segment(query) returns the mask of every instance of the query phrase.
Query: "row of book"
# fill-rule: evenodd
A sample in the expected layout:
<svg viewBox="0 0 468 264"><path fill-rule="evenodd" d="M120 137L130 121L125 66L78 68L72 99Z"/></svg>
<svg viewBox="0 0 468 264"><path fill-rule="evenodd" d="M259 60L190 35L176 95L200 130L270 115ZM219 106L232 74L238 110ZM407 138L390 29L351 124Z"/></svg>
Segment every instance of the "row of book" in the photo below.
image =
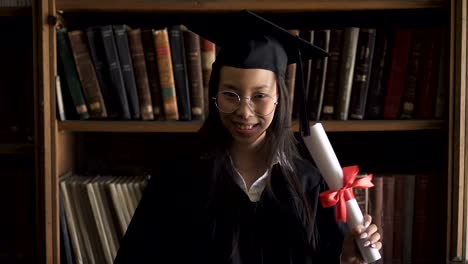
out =
<svg viewBox="0 0 468 264"><path fill-rule="evenodd" d="M383 244L381 252L382 258L378 263L406 264L429 263L443 263L445 253L445 232L442 228L445 224L445 208L442 197L438 197L435 193L440 193L438 182L436 175L422 174L378 174L373 177L374 188L366 189L354 189L355 196L362 211L371 215L375 224L380 227L381 240Z"/></svg>
<svg viewBox="0 0 468 264"><path fill-rule="evenodd" d="M62 243L64 250L64 263L105 263L112 264L119 247L120 240L124 235L143 193L148 181L148 177L140 176L98 176L92 177L75 175L70 172L60 178L60 220Z"/></svg>
<svg viewBox="0 0 468 264"><path fill-rule="evenodd" d="M446 84L445 44L447 39L442 28L418 28L390 29L346 27L322 30L298 31L294 34L299 34L311 42L329 52L329 57L322 59L316 59L304 62L304 73L308 98L309 115L311 120L385 119L443 119L446 105L446 92L448 88ZM294 91L295 79L294 72L288 74L290 89ZM292 115L297 116L297 102L294 111Z"/></svg>
<svg viewBox="0 0 468 264"><path fill-rule="evenodd" d="M31 6L32 3L31 0L0 0L0 7L24 7Z"/></svg>
<svg viewBox="0 0 468 264"><path fill-rule="evenodd" d="M125 25L92 26L84 30L74 30L69 32L63 27L57 30L60 78L57 87L57 102L61 120L72 119L195 120L203 120L208 112L208 83L212 65L215 58L217 46L181 25L160 29L132 29ZM346 27L342 28L307 30L289 30L294 34L299 34L305 39L329 52L329 57L304 61L304 72L310 120L387 119L444 119L447 93L445 59L446 61L444 30L440 28L410 28L390 30L371 28ZM292 117L297 117L298 101L296 86L296 64L288 66L286 82L293 99ZM78 113L78 117L66 117L71 112ZM65 111L66 106L73 106L71 110Z"/></svg>
<svg viewBox="0 0 468 264"><path fill-rule="evenodd" d="M68 32L64 26L57 29L57 40L59 63L59 78L57 84L57 100L60 119L71 119L78 114L78 119L169 120L204 120L206 105L207 89L204 89L207 85L215 55L215 45L211 42L201 38L181 25L177 25L161 29L133 29L125 25L90 26L84 30L75 30Z"/></svg>
<svg viewBox="0 0 468 264"><path fill-rule="evenodd" d="M355 196L362 211L371 215L375 224L381 228L379 231L382 236L383 247L381 251L382 258L378 263L402 264L409 263L431 263L435 260L444 258L445 229L439 228L445 224L445 209L441 198L434 194L439 191L438 179L434 175L426 174L378 174L373 177L374 188L366 189L354 189ZM61 231L66 263L112 263L119 247L119 242L126 230L148 181L148 177L86 176L79 176L68 173L61 177L60 183Z"/></svg>

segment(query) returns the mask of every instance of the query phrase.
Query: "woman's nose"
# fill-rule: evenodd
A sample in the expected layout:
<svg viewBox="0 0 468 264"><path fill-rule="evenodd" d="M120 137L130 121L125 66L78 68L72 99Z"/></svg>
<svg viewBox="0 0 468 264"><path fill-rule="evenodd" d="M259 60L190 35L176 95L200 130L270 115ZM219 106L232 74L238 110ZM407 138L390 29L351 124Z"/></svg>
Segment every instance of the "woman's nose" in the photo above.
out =
<svg viewBox="0 0 468 264"><path fill-rule="evenodd" d="M237 112L237 114L244 118L247 118L254 115L253 108L252 110L251 102L249 97L244 97L240 99L239 107L236 112Z"/></svg>

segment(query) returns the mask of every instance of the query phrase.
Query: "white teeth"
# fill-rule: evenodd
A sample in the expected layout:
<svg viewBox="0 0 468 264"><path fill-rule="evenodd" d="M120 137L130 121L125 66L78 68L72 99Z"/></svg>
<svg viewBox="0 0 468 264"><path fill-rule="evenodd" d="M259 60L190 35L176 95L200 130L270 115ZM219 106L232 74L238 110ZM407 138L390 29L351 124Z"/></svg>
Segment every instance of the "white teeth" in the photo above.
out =
<svg viewBox="0 0 468 264"><path fill-rule="evenodd" d="M253 125L246 125L240 124L236 124L236 126L240 129L245 130L249 130L253 128Z"/></svg>

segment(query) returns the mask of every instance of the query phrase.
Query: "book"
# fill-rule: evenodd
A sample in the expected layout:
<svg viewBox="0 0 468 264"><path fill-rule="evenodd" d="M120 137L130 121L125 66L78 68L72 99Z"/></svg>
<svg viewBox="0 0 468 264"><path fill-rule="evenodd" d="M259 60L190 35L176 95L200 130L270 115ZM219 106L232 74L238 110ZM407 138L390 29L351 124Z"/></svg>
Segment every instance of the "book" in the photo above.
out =
<svg viewBox="0 0 468 264"><path fill-rule="evenodd" d="M162 98L164 112L166 120L179 120L178 103L176 97L176 91L172 61L171 50L167 28L163 29L156 30L153 32L154 36L154 43L155 47L158 66L159 76Z"/></svg>
<svg viewBox="0 0 468 264"><path fill-rule="evenodd" d="M66 81L66 85L73 101L75 108L77 115L78 113L79 118L84 120L90 118L90 116L83 92L74 61L68 38L68 32L66 28L57 28L57 41L59 64L61 64L61 68L63 69L63 77Z"/></svg>
<svg viewBox="0 0 468 264"><path fill-rule="evenodd" d="M399 29L394 34L394 39L393 43L391 65L389 70L389 74L384 103L383 115L384 119L398 119L400 116L400 111L405 84L405 80L409 56L409 51L411 43L411 39L412 29Z"/></svg>
<svg viewBox="0 0 468 264"><path fill-rule="evenodd" d="M386 93L388 73L390 54L390 34L388 30L380 27L376 32L376 35L374 51L370 76L368 93L366 102L365 119L381 119L383 115L384 97Z"/></svg>
<svg viewBox="0 0 468 264"><path fill-rule="evenodd" d="M325 87L326 79L326 71L328 63L328 57L313 59L312 66L311 75L309 85L308 99L309 113L309 120L320 120L321 116L322 107ZM318 46L327 52L329 51L330 35L330 29L325 29L323 30L316 30L314 33L314 45Z"/></svg>
<svg viewBox="0 0 468 264"><path fill-rule="evenodd" d="M349 106L349 119L364 119L366 107L367 98L369 87L370 76L372 69L372 63L374 51L376 32L376 28L361 28L357 45L356 62Z"/></svg>
<svg viewBox="0 0 468 264"><path fill-rule="evenodd" d="M101 35L105 52L106 58L109 68L112 85L117 95L120 107L120 117L127 120L131 118L131 114L127 94L125 86L124 79L121 67L115 39L113 30L112 25L106 25L100 27L101 31Z"/></svg>
<svg viewBox="0 0 468 264"><path fill-rule="evenodd" d="M69 40L77 71L79 76L90 114L92 118L107 118L107 112L99 84L94 66L92 62L88 47L85 33L80 30L75 30L68 33Z"/></svg>
<svg viewBox="0 0 468 264"><path fill-rule="evenodd" d="M142 30L141 35L144 53L146 66L147 66L147 74L150 88L152 103L154 119L157 120L164 120L164 115L162 97L161 86L160 88L159 72L157 63L155 47L155 43L153 37L154 30L150 29Z"/></svg>
<svg viewBox="0 0 468 264"><path fill-rule="evenodd" d="M128 103L132 119L141 119L140 107L137 88L133 67L133 62L132 60L127 31L129 29L127 25L113 25L113 29L115 34L115 41L118 53L120 64L122 74L124 82L124 86L126 91Z"/></svg>
<svg viewBox="0 0 468 264"><path fill-rule="evenodd" d="M360 29L357 27L348 27L344 29L344 30L341 60L340 63L338 87L337 92L337 97L335 117L338 120L347 120L349 113L349 106L352 90L354 72L358 39Z"/></svg>
<svg viewBox="0 0 468 264"><path fill-rule="evenodd" d="M185 52L187 65L188 77L189 84L191 112L193 120L201 120L205 119L204 102L204 90L202 70L202 60L201 55L200 40L199 35L185 28L183 31L183 35L185 48Z"/></svg>
<svg viewBox="0 0 468 264"><path fill-rule="evenodd" d="M175 86L178 111L179 116L179 120L187 121L191 120L191 113L190 96L188 84L187 66L186 61L185 52L185 48L182 30L180 25L172 25L168 29L170 48Z"/></svg>
<svg viewBox="0 0 468 264"><path fill-rule="evenodd" d="M129 29L128 32L129 43L131 56L132 58L135 76L138 92L139 103L140 107L140 111L142 120L153 120L154 118L152 101L149 82L147 73L147 69L145 60L145 56L142 42L142 38L141 29Z"/></svg>
<svg viewBox="0 0 468 264"><path fill-rule="evenodd" d="M342 50L342 38L344 30L340 28L336 28L330 30L329 54L327 66L326 71L326 77L324 93L323 98L321 119L326 120L334 119L336 113L335 109L338 96L338 88L340 63Z"/></svg>
<svg viewBox="0 0 468 264"><path fill-rule="evenodd" d="M107 63L106 58L103 41L101 33L100 27L96 26L92 26L85 29L87 38L87 42L89 49L92 61L96 72L96 76L98 81L105 104L107 112L107 119L117 119L119 116L119 108L120 108L117 96L112 83L109 70L109 67Z"/></svg>

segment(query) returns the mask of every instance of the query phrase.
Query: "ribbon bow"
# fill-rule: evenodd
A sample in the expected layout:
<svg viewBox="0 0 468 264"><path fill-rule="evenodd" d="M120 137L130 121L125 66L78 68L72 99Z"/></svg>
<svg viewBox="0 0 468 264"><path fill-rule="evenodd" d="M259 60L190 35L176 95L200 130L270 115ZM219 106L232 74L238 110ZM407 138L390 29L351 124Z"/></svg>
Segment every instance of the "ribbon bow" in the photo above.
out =
<svg viewBox="0 0 468 264"><path fill-rule="evenodd" d="M346 201L350 200L355 198L353 191L353 188L369 188L374 186L372 182L372 174L369 174L360 179L356 180L359 170L358 166L349 166L343 168L343 187L337 190L330 190L320 193L320 199L323 207L325 208L330 207L336 205L336 221L342 220L343 222L347 222L347 212Z"/></svg>

